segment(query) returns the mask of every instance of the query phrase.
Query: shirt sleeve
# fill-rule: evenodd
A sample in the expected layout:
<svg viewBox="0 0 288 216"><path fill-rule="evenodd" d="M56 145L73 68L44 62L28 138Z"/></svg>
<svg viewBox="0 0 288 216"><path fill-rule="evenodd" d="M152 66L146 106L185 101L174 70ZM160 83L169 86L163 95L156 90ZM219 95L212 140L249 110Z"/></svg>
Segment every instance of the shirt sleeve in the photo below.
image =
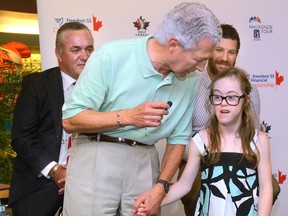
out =
<svg viewBox="0 0 288 216"><path fill-rule="evenodd" d="M111 67L109 61L109 56L99 50L98 52L94 52L90 57L87 62L85 67L79 77L70 97L68 101L64 103L62 110L63 112L63 119L70 118L83 111L89 109L99 111L100 107L104 100L107 90L107 82L109 82L109 67Z"/></svg>
<svg viewBox="0 0 288 216"><path fill-rule="evenodd" d="M250 94L251 104L251 108L253 115L255 124L255 128L259 130L260 128L260 117L261 105L260 96L258 90L254 85Z"/></svg>
<svg viewBox="0 0 288 216"><path fill-rule="evenodd" d="M194 137L192 138L194 142L194 143L202 156L205 156L207 153L205 148L205 144L199 133L196 133Z"/></svg>

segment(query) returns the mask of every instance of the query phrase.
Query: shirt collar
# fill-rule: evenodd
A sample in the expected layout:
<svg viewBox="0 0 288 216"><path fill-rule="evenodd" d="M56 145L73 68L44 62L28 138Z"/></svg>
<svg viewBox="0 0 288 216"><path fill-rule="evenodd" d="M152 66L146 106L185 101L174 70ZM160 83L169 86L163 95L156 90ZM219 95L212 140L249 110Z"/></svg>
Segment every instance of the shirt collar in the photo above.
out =
<svg viewBox="0 0 288 216"><path fill-rule="evenodd" d="M136 60L143 77L160 76L164 76L157 71L156 71L152 64L150 59L148 55L147 48L147 44L149 39L154 37L154 35L149 35L141 39L143 40L139 43L137 45ZM168 83L172 83L175 78L175 74L171 71L165 79L170 80Z"/></svg>
<svg viewBox="0 0 288 216"><path fill-rule="evenodd" d="M203 83L204 83L205 87L207 87L207 89L210 85L212 81L207 71L207 68L205 71L201 72L199 72L201 78Z"/></svg>
<svg viewBox="0 0 288 216"><path fill-rule="evenodd" d="M61 70L61 74L63 83L63 90L66 91L72 84L76 82L76 80L62 71Z"/></svg>

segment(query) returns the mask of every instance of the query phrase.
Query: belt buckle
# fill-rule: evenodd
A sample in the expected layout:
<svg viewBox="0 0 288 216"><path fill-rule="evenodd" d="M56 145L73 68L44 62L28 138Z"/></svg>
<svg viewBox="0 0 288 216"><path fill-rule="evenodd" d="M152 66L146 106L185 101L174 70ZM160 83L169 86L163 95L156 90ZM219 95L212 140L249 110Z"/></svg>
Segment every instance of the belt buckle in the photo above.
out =
<svg viewBox="0 0 288 216"><path fill-rule="evenodd" d="M120 137L118 139L119 144L120 143L128 144L130 143L125 142L125 139ZM134 142L129 146L134 146L138 143L136 141L132 141Z"/></svg>

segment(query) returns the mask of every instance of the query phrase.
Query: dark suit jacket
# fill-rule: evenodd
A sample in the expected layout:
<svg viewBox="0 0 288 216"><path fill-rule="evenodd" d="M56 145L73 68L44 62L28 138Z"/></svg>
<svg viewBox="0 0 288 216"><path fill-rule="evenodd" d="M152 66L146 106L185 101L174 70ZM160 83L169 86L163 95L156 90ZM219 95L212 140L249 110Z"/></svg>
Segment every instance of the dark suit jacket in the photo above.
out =
<svg viewBox="0 0 288 216"><path fill-rule="evenodd" d="M15 106L12 128L12 147L17 154L14 165L9 198L9 205L37 190L45 184L55 184L49 179L43 176L39 177L42 169L52 161L58 161L62 136L62 106L64 102L63 87L60 68L52 68L40 73L30 74L23 78L22 87ZM46 197L47 200L52 201L50 197Z"/></svg>

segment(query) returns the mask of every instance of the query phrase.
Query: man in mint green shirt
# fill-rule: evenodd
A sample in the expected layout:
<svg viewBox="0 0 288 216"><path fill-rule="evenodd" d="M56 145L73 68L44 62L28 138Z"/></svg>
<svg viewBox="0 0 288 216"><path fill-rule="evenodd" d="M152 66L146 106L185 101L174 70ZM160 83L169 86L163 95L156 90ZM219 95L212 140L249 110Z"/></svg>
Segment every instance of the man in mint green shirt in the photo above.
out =
<svg viewBox="0 0 288 216"><path fill-rule="evenodd" d="M203 71L207 60L211 55L214 45L218 43L221 35L221 31L218 20L212 12L203 5L195 3L182 3L168 13L159 29L154 36L148 36L144 38L111 42L104 45L92 54L76 84L70 99L63 107L63 125L66 131L77 134L74 139L68 166L64 203L64 215L115 215L118 210L121 215L131 215L135 213L140 203L145 203L148 210L148 215L154 215L158 213L161 200L169 188L169 182L174 175L180 163L185 147L189 143L191 132L191 120L198 81L196 74L190 72L197 70ZM158 153L154 145L157 141L164 138L168 141L160 169ZM135 203L134 196L140 196Z"/></svg>

